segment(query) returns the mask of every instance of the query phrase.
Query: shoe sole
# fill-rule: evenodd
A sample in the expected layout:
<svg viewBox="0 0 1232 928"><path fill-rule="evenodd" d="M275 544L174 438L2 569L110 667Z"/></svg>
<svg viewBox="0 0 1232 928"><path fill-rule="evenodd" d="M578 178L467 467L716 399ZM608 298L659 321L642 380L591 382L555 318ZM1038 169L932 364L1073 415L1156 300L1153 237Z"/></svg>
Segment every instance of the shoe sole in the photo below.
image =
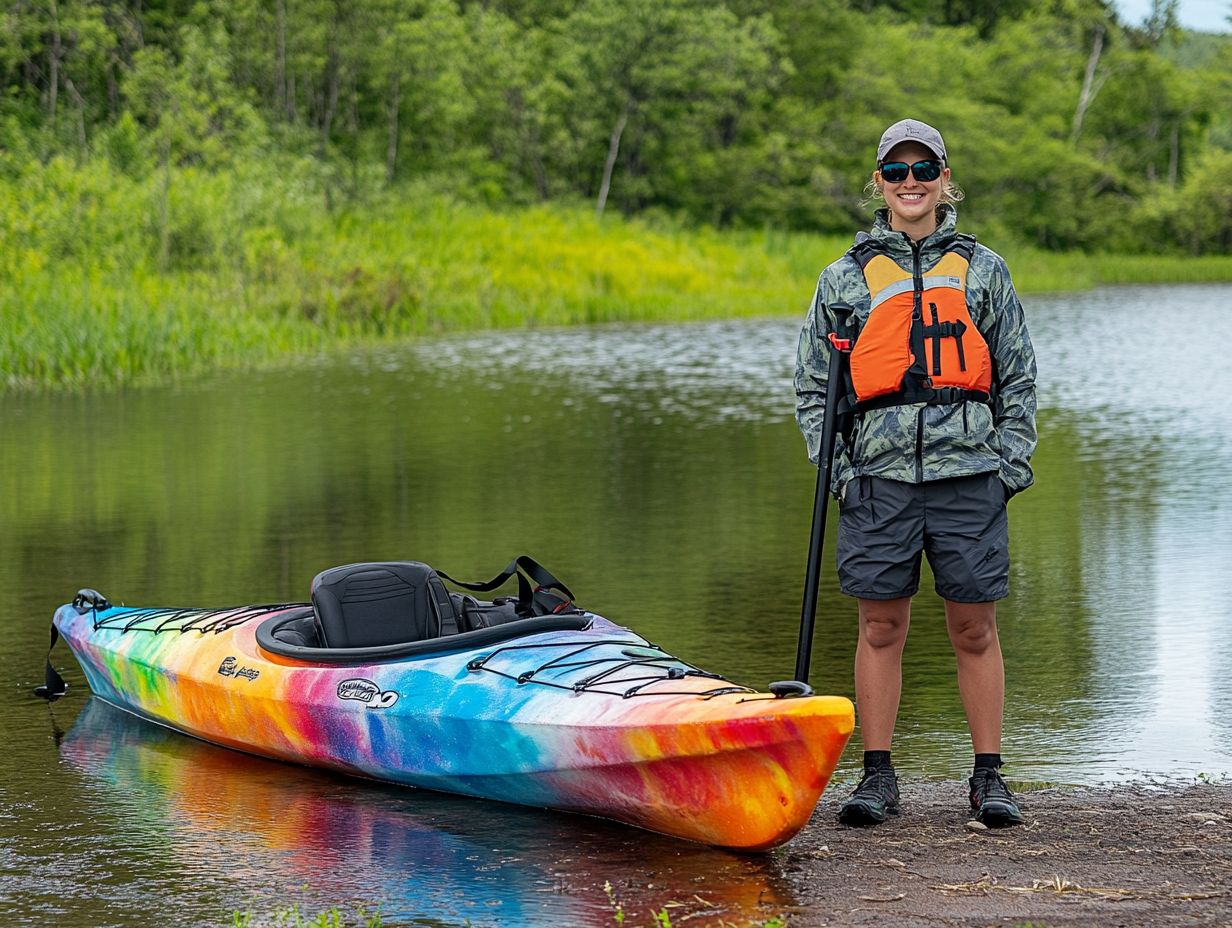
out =
<svg viewBox="0 0 1232 928"><path fill-rule="evenodd" d="M851 827L868 827L883 823L889 815L898 815L901 809L896 805L886 807L884 811L879 812L871 807L862 803L849 803L841 808L838 818L839 823Z"/></svg>
<svg viewBox="0 0 1232 928"><path fill-rule="evenodd" d="M1022 824L1023 819L1018 809L998 804L989 804L985 808L976 811L975 820L990 828L1005 827Z"/></svg>

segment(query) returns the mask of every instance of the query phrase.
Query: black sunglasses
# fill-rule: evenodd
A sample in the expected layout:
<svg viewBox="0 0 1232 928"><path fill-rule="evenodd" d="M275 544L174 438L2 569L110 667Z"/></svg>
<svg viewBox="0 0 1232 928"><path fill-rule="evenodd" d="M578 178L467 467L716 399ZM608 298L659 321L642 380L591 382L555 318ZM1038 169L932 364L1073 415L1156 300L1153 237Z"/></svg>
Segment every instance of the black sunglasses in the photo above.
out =
<svg viewBox="0 0 1232 928"><path fill-rule="evenodd" d="M879 170L884 180L891 183L900 183L906 180L909 172L920 182L929 182L937 180L941 176L943 165L941 161L932 159L918 161L909 165L904 162L887 162L880 165Z"/></svg>

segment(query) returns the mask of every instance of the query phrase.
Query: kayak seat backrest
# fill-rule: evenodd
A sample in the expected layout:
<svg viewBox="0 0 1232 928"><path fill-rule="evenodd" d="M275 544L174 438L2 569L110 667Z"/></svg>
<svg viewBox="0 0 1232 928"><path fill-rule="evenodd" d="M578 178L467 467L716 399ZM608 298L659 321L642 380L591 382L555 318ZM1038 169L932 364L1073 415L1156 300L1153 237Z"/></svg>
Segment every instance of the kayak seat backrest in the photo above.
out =
<svg viewBox="0 0 1232 928"><path fill-rule="evenodd" d="M327 648L379 647L425 640L458 632L449 596L436 572L426 564L410 561L355 564L332 568L317 575L311 584L314 616L321 644Z"/></svg>

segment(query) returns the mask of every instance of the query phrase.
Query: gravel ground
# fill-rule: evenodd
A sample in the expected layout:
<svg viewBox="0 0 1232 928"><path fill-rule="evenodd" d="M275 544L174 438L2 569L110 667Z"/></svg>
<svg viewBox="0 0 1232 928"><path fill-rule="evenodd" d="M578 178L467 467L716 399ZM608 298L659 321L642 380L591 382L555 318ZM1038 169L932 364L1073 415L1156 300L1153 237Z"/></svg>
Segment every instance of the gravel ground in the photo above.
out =
<svg viewBox="0 0 1232 928"><path fill-rule="evenodd" d="M1019 793L1026 822L1016 828L991 830L973 827L963 807L964 782L903 785L903 814L871 829L844 828L835 822L834 811L842 797L829 795L805 831L788 845L782 867L796 903L785 915L789 927L846 926L1106 926L1232 925L1232 784L1199 784L1168 789L1137 787L1040 789Z"/></svg>

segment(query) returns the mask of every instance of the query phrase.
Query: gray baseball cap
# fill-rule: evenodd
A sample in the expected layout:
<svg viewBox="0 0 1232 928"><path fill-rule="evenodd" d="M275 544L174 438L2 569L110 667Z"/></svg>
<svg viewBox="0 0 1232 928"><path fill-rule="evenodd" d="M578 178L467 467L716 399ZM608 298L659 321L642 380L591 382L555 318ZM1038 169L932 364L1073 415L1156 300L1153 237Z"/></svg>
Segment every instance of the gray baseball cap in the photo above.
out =
<svg viewBox="0 0 1232 928"><path fill-rule="evenodd" d="M915 119L903 119L888 127L881 137L877 151L877 162L881 163L890 150L902 142L913 141L925 146L945 162L947 158L944 141L939 131L926 123Z"/></svg>

